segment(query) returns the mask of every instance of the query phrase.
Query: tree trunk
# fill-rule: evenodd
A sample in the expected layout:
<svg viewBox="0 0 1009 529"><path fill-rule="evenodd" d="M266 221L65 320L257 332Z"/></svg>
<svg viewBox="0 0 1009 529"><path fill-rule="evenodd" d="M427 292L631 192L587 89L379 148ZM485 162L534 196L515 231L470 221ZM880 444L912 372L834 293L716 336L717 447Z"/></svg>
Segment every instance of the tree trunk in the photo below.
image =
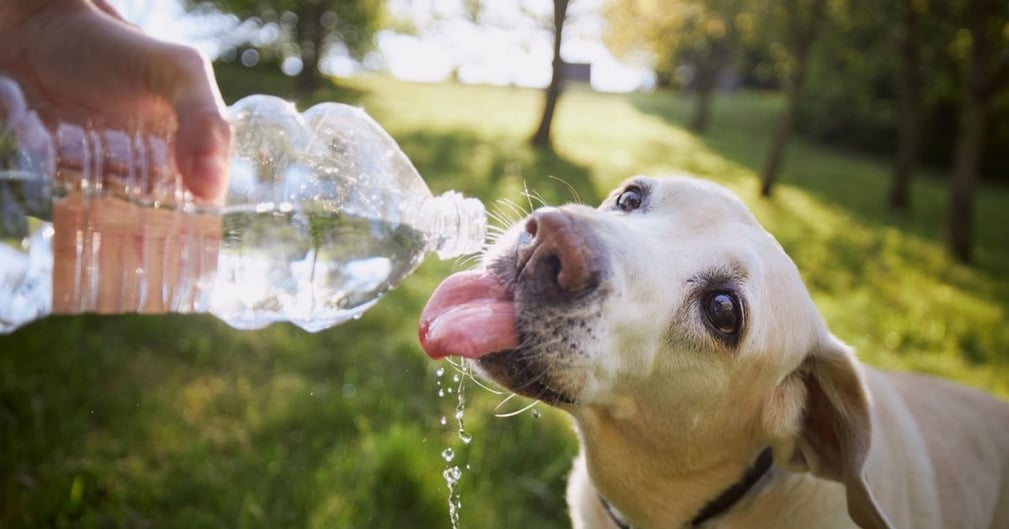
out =
<svg viewBox="0 0 1009 529"><path fill-rule="evenodd" d="M904 5L905 12L904 25L904 35L899 44L902 62L900 104L900 119L893 177L888 202L892 209L904 211L910 209L910 185L913 173L917 163L919 147L921 115L921 92L922 78L920 62L920 49L919 16L915 9L913 0L905 0Z"/></svg>
<svg viewBox="0 0 1009 529"><path fill-rule="evenodd" d="M716 85L717 73L705 72L699 77L696 90L693 115L690 121L689 128L694 132L699 134L705 132L708 127L711 104ZM702 70L708 70L708 68L702 68Z"/></svg>
<svg viewBox="0 0 1009 529"><path fill-rule="evenodd" d="M984 143L986 119L989 104L998 86L1003 83L1006 69L989 70L994 54L994 48L988 29L990 19L996 12L999 0L974 0L968 6L967 27L971 35L971 50L967 76L959 120L947 219L947 242L954 257L964 262L970 262L972 258L973 238L973 214L974 188Z"/></svg>
<svg viewBox="0 0 1009 529"><path fill-rule="evenodd" d="M734 26L730 23L727 28L726 34L717 38L709 37L707 41L707 52L698 65L697 81L694 86L696 91L693 115L689 125L690 129L696 133L702 133L706 131L709 124L712 102L718 87L720 76L727 66L732 63L737 47L737 43Z"/></svg>
<svg viewBox="0 0 1009 529"><path fill-rule="evenodd" d="M720 43L713 41L708 41L708 53L702 55L698 61L696 81L694 85L695 97L693 114L688 127L695 133L702 133L707 130L709 120L711 104L717 84L719 74L722 70L721 55L719 48Z"/></svg>
<svg viewBox="0 0 1009 529"><path fill-rule="evenodd" d="M302 69L297 78L297 90L300 95L311 95L320 85L321 75L318 68L324 45L326 33L322 25L323 6L316 2L309 2L298 14L298 20L300 55L302 62Z"/></svg>
<svg viewBox="0 0 1009 529"><path fill-rule="evenodd" d="M562 39L562 33L568 4L568 0L554 0L554 43L551 81L545 92L544 111L539 125L531 141L532 145L540 147L549 147L551 143L551 127L557 103L563 88L563 82L564 64L560 54Z"/></svg>
<svg viewBox="0 0 1009 529"><path fill-rule="evenodd" d="M786 97L786 108L777 129L763 173L760 194L764 197L770 197L775 183L782 167L787 146L793 127L795 111L799 103L803 81L799 76L804 76L804 72L800 75L797 71L797 77L792 79L788 86Z"/></svg>
<svg viewBox="0 0 1009 529"><path fill-rule="evenodd" d="M972 257L973 235L973 199L976 176L982 152L988 102L983 96L968 89L968 95L961 110L949 200L949 207L947 219L947 237L950 250L957 259L969 263Z"/></svg>
<svg viewBox="0 0 1009 529"><path fill-rule="evenodd" d="M761 180L761 196L770 197L775 183L783 165L788 142L790 138L807 71L809 54L816 36L822 16L825 0L812 0L805 19L801 16L796 1L786 2L786 15L788 19L788 36L792 42L790 49L795 69L786 91L786 108L776 133Z"/></svg>

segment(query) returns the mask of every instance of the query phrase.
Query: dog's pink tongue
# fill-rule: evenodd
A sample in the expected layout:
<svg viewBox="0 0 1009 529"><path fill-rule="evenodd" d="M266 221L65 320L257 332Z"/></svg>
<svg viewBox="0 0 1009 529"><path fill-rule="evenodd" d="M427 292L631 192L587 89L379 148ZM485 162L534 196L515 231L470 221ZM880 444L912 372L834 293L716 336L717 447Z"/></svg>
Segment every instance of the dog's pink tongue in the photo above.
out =
<svg viewBox="0 0 1009 529"><path fill-rule="evenodd" d="M443 281L431 296L421 315L419 327L419 338L422 346L429 356L436 359L448 356L460 356L470 358L478 358L484 355L516 347L518 343L514 302L511 293L491 274L479 271L470 271L453 274Z"/></svg>

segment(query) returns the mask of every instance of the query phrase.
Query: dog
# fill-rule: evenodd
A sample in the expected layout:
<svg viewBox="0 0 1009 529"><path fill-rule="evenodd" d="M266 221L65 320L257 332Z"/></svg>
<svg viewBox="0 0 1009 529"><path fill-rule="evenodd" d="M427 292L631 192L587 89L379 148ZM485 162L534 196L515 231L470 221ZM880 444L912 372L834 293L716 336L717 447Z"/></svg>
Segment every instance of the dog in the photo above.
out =
<svg viewBox="0 0 1009 529"><path fill-rule="evenodd" d="M686 177L659 179L636 177L619 186L596 210L582 205L540 208L504 233L485 254L481 268L452 275L433 293L420 319L420 344L434 359L454 354L471 360L482 374L512 391L564 410L572 416L581 446L565 491L574 529L790 528L1009 529L1009 404L981 392L921 375L882 372L859 364L852 351L828 330L791 259L738 198L717 184Z"/></svg>

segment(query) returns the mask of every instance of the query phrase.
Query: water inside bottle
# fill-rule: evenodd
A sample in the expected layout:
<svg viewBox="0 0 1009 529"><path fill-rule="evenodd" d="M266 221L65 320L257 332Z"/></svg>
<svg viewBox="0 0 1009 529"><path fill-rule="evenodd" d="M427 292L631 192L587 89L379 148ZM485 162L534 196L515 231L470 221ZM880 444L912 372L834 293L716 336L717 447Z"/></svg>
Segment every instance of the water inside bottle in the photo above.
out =
<svg viewBox="0 0 1009 529"><path fill-rule="evenodd" d="M358 316L418 266L428 251L428 237L410 226L330 212L301 210L287 203L236 207L223 210L223 214L195 214L105 193L91 196L78 190L54 196L51 223L28 216L24 237L4 236L0 243L0 331L6 332L48 313L115 313L212 312L236 329L260 328L274 322L287 321L314 332ZM0 186L0 191L12 191L13 186Z"/></svg>
<svg viewBox="0 0 1009 529"><path fill-rule="evenodd" d="M229 209L222 216L222 237L211 311L236 328L257 328L278 320L289 320L309 331L317 331L361 314L420 264L426 252L427 240L424 234L406 225L330 212L300 210L288 204L262 204Z"/></svg>

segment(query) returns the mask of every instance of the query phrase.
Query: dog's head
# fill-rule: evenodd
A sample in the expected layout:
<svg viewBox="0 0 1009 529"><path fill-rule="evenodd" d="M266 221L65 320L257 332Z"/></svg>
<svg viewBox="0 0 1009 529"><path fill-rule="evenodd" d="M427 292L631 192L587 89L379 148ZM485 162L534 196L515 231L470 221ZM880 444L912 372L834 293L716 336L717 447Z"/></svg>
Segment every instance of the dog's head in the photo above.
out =
<svg viewBox="0 0 1009 529"><path fill-rule="evenodd" d="M473 358L482 372L510 390L571 411L589 443L615 429L654 437L655 446L721 446L729 450L770 444L778 461L846 484L852 518L867 527L883 526L860 472L870 441L868 399L859 369L850 352L828 332L793 263L738 198L717 185L690 178L633 178L612 192L597 210L577 205L539 209L500 238L486 255L484 270L463 273L448 279L433 297L421 320L421 340L431 356L459 355Z"/></svg>

